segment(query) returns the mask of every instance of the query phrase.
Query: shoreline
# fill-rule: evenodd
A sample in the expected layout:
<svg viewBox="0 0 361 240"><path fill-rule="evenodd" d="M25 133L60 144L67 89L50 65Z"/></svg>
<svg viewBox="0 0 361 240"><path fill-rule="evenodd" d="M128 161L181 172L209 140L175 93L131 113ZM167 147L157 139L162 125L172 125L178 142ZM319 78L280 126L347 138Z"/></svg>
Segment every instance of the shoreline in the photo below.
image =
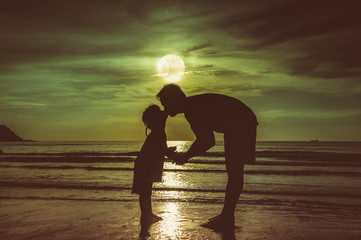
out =
<svg viewBox="0 0 361 240"><path fill-rule="evenodd" d="M216 233L199 225L221 212L222 204L210 204L175 202L153 202L153 208L155 213L163 217L163 220L152 225L149 230L150 236L155 239L247 239L251 240L262 239L326 239L330 240L343 239L354 240L361 238L361 230L360 225L361 210L325 208L321 209L298 206L283 206L238 204L235 216L236 226L234 233ZM102 202L63 200L38 200L0 199L1 212L0 217L0 238L5 240L32 239L42 240L51 239L55 240L86 239L137 239L140 231L139 216L140 212L137 202Z"/></svg>
<svg viewBox="0 0 361 240"><path fill-rule="evenodd" d="M220 155L224 146L216 146L214 153L191 160L187 165L178 166L166 161L164 165L163 182L154 185L153 206L154 212L165 219L151 226L149 232L152 239L247 239L251 240L266 239L284 240L309 239L361 239L361 211L359 187L361 183L361 153L353 154L359 150L359 145L329 145L325 147L308 148L309 144L288 146L275 144L259 148L261 154L254 165L245 165L245 188L238 202L236 213L236 228L233 234L222 235L199 226L222 211L224 199L224 192L227 180L224 158ZM140 231L138 196L131 193L135 153L139 145L100 144L96 145L88 144L53 145L40 143L28 144L22 143L26 147L11 145L1 148L6 152L21 153L0 155L0 168L2 179L0 183L0 239L11 240L116 239L137 239ZM123 151L134 156L116 156ZM346 153L319 153L320 149L325 152L343 151Z"/></svg>

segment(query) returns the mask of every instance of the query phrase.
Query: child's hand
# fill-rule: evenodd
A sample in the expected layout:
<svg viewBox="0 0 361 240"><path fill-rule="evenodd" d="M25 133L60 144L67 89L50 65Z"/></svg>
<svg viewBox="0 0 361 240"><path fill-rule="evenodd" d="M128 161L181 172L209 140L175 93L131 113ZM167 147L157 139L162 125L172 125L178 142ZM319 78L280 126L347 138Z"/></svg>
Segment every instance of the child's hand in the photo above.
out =
<svg viewBox="0 0 361 240"><path fill-rule="evenodd" d="M171 158L176 165L184 165L188 160L187 156L186 158L186 153L182 152L175 152L174 154L173 152L172 158Z"/></svg>
<svg viewBox="0 0 361 240"><path fill-rule="evenodd" d="M176 147L168 147L165 152L165 156L166 156L170 159L172 160L175 153Z"/></svg>

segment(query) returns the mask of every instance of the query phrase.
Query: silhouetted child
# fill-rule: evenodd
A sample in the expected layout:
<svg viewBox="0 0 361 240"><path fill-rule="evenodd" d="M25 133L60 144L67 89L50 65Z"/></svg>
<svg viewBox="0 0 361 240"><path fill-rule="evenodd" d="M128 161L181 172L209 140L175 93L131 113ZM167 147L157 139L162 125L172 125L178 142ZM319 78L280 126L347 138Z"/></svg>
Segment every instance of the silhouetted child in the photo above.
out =
<svg viewBox="0 0 361 240"><path fill-rule="evenodd" d="M151 195L153 182L161 182L164 162L164 156L171 151L175 149L173 148L167 149L165 129L167 114L156 105L150 105L143 113L142 119L146 127L146 133L147 137L134 164L134 173L132 194L133 193L139 194L139 200L141 212L141 216L140 220L142 227L148 225L163 219L152 212ZM147 133L148 129L152 130L148 136Z"/></svg>

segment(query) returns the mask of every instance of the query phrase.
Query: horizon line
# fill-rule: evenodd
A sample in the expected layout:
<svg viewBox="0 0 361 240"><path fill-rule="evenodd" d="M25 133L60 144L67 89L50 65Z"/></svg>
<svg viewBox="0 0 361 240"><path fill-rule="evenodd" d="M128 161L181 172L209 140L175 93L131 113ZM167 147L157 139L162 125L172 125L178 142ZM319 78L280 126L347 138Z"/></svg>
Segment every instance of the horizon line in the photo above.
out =
<svg viewBox="0 0 361 240"><path fill-rule="evenodd" d="M22 141L0 141L0 143L3 142L142 142L145 140L26 140ZM311 142L316 144L320 142L361 142L361 140L316 140L310 139L312 140L258 140L255 142ZM167 142L178 142L176 141L183 142L193 142L196 140L167 140ZM224 142L224 140L216 140L216 142Z"/></svg>

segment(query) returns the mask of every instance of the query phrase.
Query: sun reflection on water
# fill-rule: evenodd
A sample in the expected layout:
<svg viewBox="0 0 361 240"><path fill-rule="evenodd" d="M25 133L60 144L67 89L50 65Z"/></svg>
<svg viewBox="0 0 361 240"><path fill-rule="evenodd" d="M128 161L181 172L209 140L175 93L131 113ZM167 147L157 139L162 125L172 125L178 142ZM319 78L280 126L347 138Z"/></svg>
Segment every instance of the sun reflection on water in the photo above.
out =
<svg viewBox="0 0 361 240"><path fill-rule="evenodd" d="M179 152L183 152L187 151L192 143L192 141L167 141L167 143L168 147L172 147L176 146L177 147L176 151Z"/></svg>
<svg viewBox="0 0 361 240"><path fill-rule="evenodd" d="M184 198L184 192L181 191L184 189L191 189L195 187L194 181L192 181L191 176L188 174L183 173L185 172L179 172L165 171L167 172L163 172L162 181L163 182L157 183L153 186L158 189L157 193L156 195L161 198L163 199L176 200L182 199L183 196ZM181 168L185 168L187 167L181 166L177 166L177 169Z"/></svg>
<svg viewBox="0 0 361 240"><path fill-rule="evenodd" d="M184 239L184 236L188 234L185 231L185 227L187 224L184 214L183 203L178 201L185 198L184 192L175 190L171 192L169 188L174 189L179 188L190 188L192 184L185 176L185 175L179 172L168 172L163 172L163 179L162 183L155 184L155 187L164 188L168 188L168 190L164 191L157 191L157 196L163 199L169 200L169 202L163 202L159 212L163 219L163 220L154 225L154 230L157 234L157 239ZM190 146L192 142L186 141L167 141L168 147L178 146L176 152L183 152L187 151ZM170 163L169 168L174 169L180 169L187 168L184 166L178 166Z"/></svg>

